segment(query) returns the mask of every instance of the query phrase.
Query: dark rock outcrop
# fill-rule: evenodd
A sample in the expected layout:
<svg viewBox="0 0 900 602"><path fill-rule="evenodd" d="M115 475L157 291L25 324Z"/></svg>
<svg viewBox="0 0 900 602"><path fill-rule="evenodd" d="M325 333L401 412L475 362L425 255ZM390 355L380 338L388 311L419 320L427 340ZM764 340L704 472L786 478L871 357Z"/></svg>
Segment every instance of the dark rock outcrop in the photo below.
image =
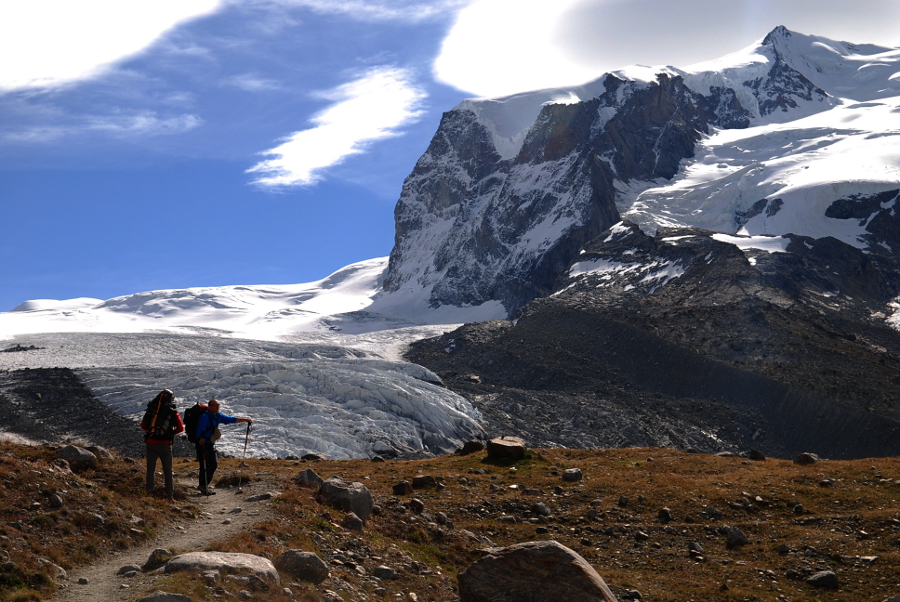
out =
<svg viewBox="0 0 900 602"><path fill-rule="evenodd" d="M431 144L406 181L395 211L396 236L384 289L395 292L407 284L431 286L432 305L467 305L499 299L509 311L551 291L555 280L579 252L583 244L620 220L615 204L615 182L673 177L682 159L693 156L693 147L710 124L709 104L687 89L681 77L662 74L652 83L626 81L609 74L604 81L605 93L591 100L572 104L546 104L541 110L515 158L503 159L494 148L491 135L473 112L461 109L446 113ZM549 227L555 234L541 242ZM718 98L715 105L734 101Z"/></svg>

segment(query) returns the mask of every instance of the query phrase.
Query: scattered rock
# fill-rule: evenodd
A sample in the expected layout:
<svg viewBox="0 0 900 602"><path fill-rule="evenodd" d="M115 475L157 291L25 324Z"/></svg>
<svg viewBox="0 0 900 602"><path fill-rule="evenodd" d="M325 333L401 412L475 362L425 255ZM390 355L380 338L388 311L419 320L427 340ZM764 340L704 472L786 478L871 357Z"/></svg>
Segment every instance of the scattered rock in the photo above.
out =
<svg viewBox="0 0 900 602"><path fill-rule="evenodd" d="M191 598L185 595L169 593L161 591L158 591L150 595L139 599L134 602L194 602Z"/></svg>
<svg viewBox="0 0 900 602"><path fill-rule="evenodd" d="M327 459L324 455L313 453L308 453L301 456L301 460L306 461L320 462L321 461L327 461Z"/></svg>
<svg viewBox="0 0 900 602"><path fill-rule="evenodd" d="M207 586L214 586L219 582L220 578L220 572L217 570L202 571L200 575L201 578Z"/></svg>
<svg viewBox="0 0 900 602"><path fill-rule="evenodd" d="M344 517L340 525L344 528L352 531L361 532L364 530L364 523L355 513L351 512Z"/></svg>
<svg viewBox="0 0 900 602"><path fill-rule="evenodd" d="M531 512L539 516L550 516L552 513L551 509L543 502L536 502L531 508Z"/></svg>
<svg viewBox="0 0 900 602"><path fill-rule="evenodd" d="M583 475L581 469L577 468L572 468L563 471L562 476L562 481L572 482L576 482L582 480Z"/></svg>
<svg viewBox="0 0 900 602"><path fill-rule="evenodd" d="M806 583L815 587L827 589L839 589L839 579L837 574L832 571L821 571L816 573L806 580Z"/></svg>
<svg viewBox="0 0 900 602"><path fill-rule="evenodd" d="M61 567L48 560L41 558L37 559L39 564L45 568L53 579L57 581L63 580L67 580L68 578L67 572Z"/></svg>
<svg viewBox="0 0 900 602"><path fill-rule="evenodd" d="M616 598L596 570L577 553L553 540L537 542L529 542L489 550L489 554L471 565L458 575L460 602L493 602L497 600L515 600L519 602L544 602L548 600L592 600L614 602Z"/></svg>
<svg viewBox="0 0 900 602"><path fill-rule="evenodd" d="M423 501L419 499L415 498L409 501L409 506L410 510L417 514L421 514L425 509L425 505Z"/></svg>
<svg viewBox="0 0 900 602"><path fill-rule="evenodd" d="M149 571L154 570L162 566L172 558L173 554L170 550L159 548L153 551L149 557L148 560L142 568L145 571Z"/></svg>
<svg viewBox="0 0 900 602"><path fill-rule="evenodd" d="M274 560L274 564L277 569L288 574L293 578L315 584L319 584L328 578L329 572L327 564L314 553L295 549L284 552Z"/></svg>
<svg viewBox="0 0 900 602"><path fill-rule="evenodd" d="M307 469L298 474L295 480L299 481L303 485L315 487L321 487L324 481L316 472L311 469Z"/></svg>
<svg viewBox="0 0 900 602"><path fill-rule="evenodd" d="M525 457L526 446L525 442L522 438L509 436L505 436L492 439L487 443L487 457L491 459L498 459L517 460Z"/></svg>
<svg viewBox="0 0 900 602"><path fill-rule="evenodd" d="M95 468L98 464L98 459L92 452L84 448L72 445L67 445L60 448L57 452L57 457L67 462L72 470L76 471L89 468Z"/></svg>
<svg viewBox="0 0 900 602"><path fill-rule="evenodd" d="M107 449L103 447L99 446L88 446L86 449L92 453L98 458L101 458L106 460L114 458L113 457L112 453Z"/></svg>
<svg viewBox="0 0 900 602"><path fill-rule="evenodd" d="M377 463L386 462L385 458L379 455L376 455L371 459L372 461Z"/></svg>
<svg viewBox="0 0 900 602"><path fill-rule="evenodd" d="M795 464L802 465L811 465L816 463L821 460L816 454L807 452L803 452L796 457L793 461Z"/></svg>
<svg viewBox="0 0 900 602"><path fill-rule="evenodd" d="M413 489L418 489L437 486L437 481L433 476L427 475L418 475L413 477L412 484Z"/></svg>
<svg viewBox="0 0 900 602"><path fill-rule="evenodd" d="M139 572L142 570L140 566L132 564L122 566L117 572L117 575L124 575L130 572Z"/></svg>
<svg viewBox="0 0 900 602"><path fill-rule="evenodd" d="M411 495L413 492L413 487L408 481L404 480L399 482L392 487L392 491L393 495L398 496Z"/></svg>
<svg viewBox="0 0 900 602"><path fill-rule="evenodd" d="M748 459L755 461L766 461L766 456L762 453L755 449L751 449L748 455Z"/></svg>
<svg viewBox="0 0 900 602"><path fill-rule="evenodd" d="M465 443L458 453L462 455L467 455L472 453L476 453L484 450L485 446L481 441L474 440L470 440Z"/></svg>
<svg viewBox="0 0 900 602"><path fill-rule="evenodd" d="M667 507L663 507L658 512L658 518L662 523L666 523L670 522L673 518L672 511Z"/></svg>
<svg viewBox="0 0 900 602"><path fill-rule="evenodd" d="M246 498L246 502L255 502L264 501L274 498L272 497L276 497L280 494L276 492L265 492Z"/></svg>
<svg viewBox="0 0 900 602"><path fill-rule="evenodd" d="M749 544L749 538L739 528L728 528L726 532L726 544L727 548L731 549Z"/></svg>
<svg viewBox="0 0 900 602"><path fill-rule="evenodd" d="M348 512L353 512L363 521L367 520L371 514L374 503L373 495L364 484L357 482L346 482L339 477L331 477L323 483L319 490L318 495L323 502L335 508Z"/></svg>
<svg viewBox="0 0 900 602"><path fill-rule="evenodd" d="M373 574L376 578L384 580L390 580L399 578L399 573L395 570L389 567L384 565L380 565L374 569Z"/></svg>

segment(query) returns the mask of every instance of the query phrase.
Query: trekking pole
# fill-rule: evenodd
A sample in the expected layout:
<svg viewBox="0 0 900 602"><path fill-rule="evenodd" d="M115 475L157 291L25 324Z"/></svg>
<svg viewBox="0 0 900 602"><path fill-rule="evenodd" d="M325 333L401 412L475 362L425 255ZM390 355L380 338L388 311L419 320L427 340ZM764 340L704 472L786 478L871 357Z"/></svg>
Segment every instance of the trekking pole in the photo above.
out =
<svg viewBox="0 0 900 602"><path fill-rule="evenodd" d="M242 463L245 461L251 427L251 422L247 422L247 428L245 438L245 442L243 454ZM239 472L239 487L237 491L238 494L242 493L242 474L243 473Z"/></svg>

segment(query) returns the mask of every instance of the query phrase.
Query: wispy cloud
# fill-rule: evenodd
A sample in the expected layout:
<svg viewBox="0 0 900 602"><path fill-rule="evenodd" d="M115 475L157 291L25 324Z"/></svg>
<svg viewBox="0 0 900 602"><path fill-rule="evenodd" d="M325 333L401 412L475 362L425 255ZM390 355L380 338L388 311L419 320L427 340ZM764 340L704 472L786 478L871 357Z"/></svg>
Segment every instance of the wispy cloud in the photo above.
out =
<svg viewBox="0 0 900 602"><path fill-rule="evenodd" d="M261 154L272 157L248 169L248 173L261 174L254 182L265 187L301 186L314 184L321 179L321 171L365 150L368 145L377 140L400 135L400 128L417 120L421 116L420 104L427 97L426 93L411 82L411 75L407 70L390 67L381 67L369 71L357 79L329 91L318 93L319 97L335 102L310 120L314 127L293 133L280 145Z"/></svg>
<svg viewBox="0 0 900 602"><path fill-rule="evenodd" d="M127 115L109 116L90 116L79 119L77 123L72 123L65 125L47 125L24 127L17 130L0 133L0 139L11 142L40 143L56 142L71 136L82 136L89 133L101 133L111 136L131 137L136 136L151 136L181 134L199 126L204 122L197 115L186 114L169 117L161 117L150 110Z"/></svg>
<svg viewBox="0 0 900 602"><path fill-rule="evenodd" d="M223 82L226 85L238 88L248 92L265 92L280 89L281 85L277 81L261 77L252 73L245 73L226 78Z"/></svg>
<svg viewBox="0 0 900 602"><path fill-rule="evenodd" d="M437 0L426 2L414 0L269 0L275 5L304 7L322 14L343 14L358 20L418 22L438 17L445 17L469 4L474 0Z"/></svg>

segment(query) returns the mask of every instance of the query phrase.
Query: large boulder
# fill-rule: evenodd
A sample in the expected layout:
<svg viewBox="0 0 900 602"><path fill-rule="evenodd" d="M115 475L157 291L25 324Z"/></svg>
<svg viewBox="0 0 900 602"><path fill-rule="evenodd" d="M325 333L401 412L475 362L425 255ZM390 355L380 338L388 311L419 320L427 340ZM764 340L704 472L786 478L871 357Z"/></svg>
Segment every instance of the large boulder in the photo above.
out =
<svg viewBox="0 0 900 602"><path fill-rule="evenodd" d="M95 468L98 464L98 458L90 451L84 448L73 445L67 445L60 448L57 452L57 457L67 461L72 470L76 471L89 468Z"/></svg>
<svg viewBox="0 0 900 602"><path fill-rule="evenodd" d="M524 440L518 437L506 436L492 439L487 443L487 457L493 459L508 459L515 460L523 458L527 448Z"/></svg>
<svg viewBox="0 0 900 602"><path fill-rule="evenodd" d="M553 540L536 542L527 542L503 548L492 548L488 555L474 563L458 575L460 602L491 602L506 601L527 602L544 602L548 600L565 600L569 602L616 602L616 598L595 569L579 554Z"/></svg>
<svg viewBox="0 0 900 602"><path fill-rule="evenodd" d="M266 558L249 554L217 552L192 552L176 556L167 562L164 568L164 573L172 573L182 571L197 573L213 570L217 570L227 574L253 574L269 582L280 584L278 572L272 562Z"/></svg>
<svg viewBox="0 0 900 602"><path fill-rule="evenodd" d="M322 583L329 575L328 565L314 553L292 548L275 558L274 565L280 571L289 574L292 578L316 584Z"/></svg>
<svg viewBox="0 0 900 602"><path fill-rule="evenodd" d="M318 494L322 502L341 510L354 513L365 522L371 514L374 504L374 499L371 493L365 485L359 482L347 482L336 476L325 481L320 488Z"/></svg>

